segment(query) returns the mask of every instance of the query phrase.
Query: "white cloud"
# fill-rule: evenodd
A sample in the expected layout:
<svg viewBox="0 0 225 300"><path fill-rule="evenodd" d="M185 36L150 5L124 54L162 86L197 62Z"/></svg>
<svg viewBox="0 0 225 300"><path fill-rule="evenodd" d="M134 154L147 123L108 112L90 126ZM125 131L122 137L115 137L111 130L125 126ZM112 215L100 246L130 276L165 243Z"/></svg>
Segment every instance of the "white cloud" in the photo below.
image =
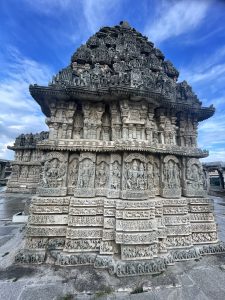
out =
<svg viewBox="0 0 225 300"><path fill-rule="evenodd" d="M108 26L110 22L110 20L118 11L120 7L121 1L117 0L84 0L82 1L83 5L83 11L86 21L88 27L91 33L93 33L97 31L100 27L104 26Z"/></svg>
<svg viewBox="0 0 225 300"><path fill-rule="evenodd" d="M5 71L4 77L0 78L0 105L1 109L0 116L0 158L12 158L12 151L8 150L6 146L11 143L15 138L15 137L23 132L27 133L32 132L36 132L47 129L44 120L45 119L38 104L32 98L29 93L29 84L33 83L44 84L46 85L51 77L52 73L48 66L40 64L35 61L22 56L16 48L7 48L7 61L3 62Z"/></svg>
<svg viewBox="0 0 225 300"><path fill-rule="evenodd" d="M202 0L182 0L180 1L162 1L160 6L158 8L158 14L155 18L155 21L150 20L145 29L145 32L153 42L159 43L163 41L172 37L178 36L184 33L194 29L200 24L206 15L208 9L212 1Z"/></svg>
<svg viewBox="0 0 225 300"><path fill-rule="evenodd" d="M225 149L223 148L221 149L211 150L208 157L201 159L202 162L209 162L220 161L224 161L225 155Z"/></svg>
<svg viewBox="0 0 225 300"><path fill-rule="evenodd" d="M200 122L199 129L199 146L203 149L208 149L209 151L209 155L208 157L203 159L203 161L210 161L225 160L225 120L223 114L218 114L216 113L212 118L201 123ZM221 100L220 98L219 101Z"/></svg>

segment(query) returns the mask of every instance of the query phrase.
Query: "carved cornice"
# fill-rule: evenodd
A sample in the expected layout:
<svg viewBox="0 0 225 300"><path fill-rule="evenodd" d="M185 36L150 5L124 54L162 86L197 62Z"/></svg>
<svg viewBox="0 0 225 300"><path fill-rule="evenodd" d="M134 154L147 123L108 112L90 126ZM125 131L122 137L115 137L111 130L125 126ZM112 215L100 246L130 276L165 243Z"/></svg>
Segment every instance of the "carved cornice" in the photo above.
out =
<svg viewBox="0 0 225 300"><path fill-rule="evenodd" d="M184 156L192 157L196 157L200 158L208 156L208 151L197 148L192 148L182 147L175 145L173 146L169 145L155 144L151 144L145 141L126 141L120 140L116 141L80 140L68 140L63 139L59 140L50 140L39 142L36 147L41 150L45 150L74 151L80 151L103 152L130 151L136 151L153 153L170 154Z"/></svg>
<svg viewBox="0 0 225 300"><path fill-rule="evenodd" d="M91 90L84 87L64 87L66 88L47 87L35 85L30 85L30 92L34 99L38 102L41 107L44 114L49 117L50 115L49 104L51 100L70 101L84 100L95 101L102 101L109 102L125 98L135 101L136 100L144 100L157 106L161 106L166 107L177 110L177 112L181 111L182 112L186 111L195 114L199 121L205 120L213 115L215 111L215 108L211 106L209 107L202 107L198 104L189 103L176 100L167 97L153 91L150 91L124 87L116 87L100 88L97 90Z"/></svg>
<svg viewBox="0 0 225 300"><path fill-rule="evenodd" d="M28 162L15 160L10 164L15 165L19 165L34 166L40 166L41 164L41 162L39 161L32 161Z"/></svg>
<svg viewBox="0 0 225 300"><path fill-rule="evenodd" d="M18 146L7 146L7 149L14 150L12 151L21 150L32 150L36 149L36 145L32 145L20 146L16 145Z"/></svg>

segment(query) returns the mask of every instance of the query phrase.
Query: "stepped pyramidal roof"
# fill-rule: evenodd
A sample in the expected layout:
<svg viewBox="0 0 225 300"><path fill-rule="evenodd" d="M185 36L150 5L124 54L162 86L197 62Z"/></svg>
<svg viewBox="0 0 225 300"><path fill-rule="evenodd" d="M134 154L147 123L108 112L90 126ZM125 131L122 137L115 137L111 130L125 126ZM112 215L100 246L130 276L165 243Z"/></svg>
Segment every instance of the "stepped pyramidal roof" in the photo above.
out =
<svg viewBox="0 0 225 300"><path fill-rule="evenodd" d="M81 45L72 56L70 65L60 71L53 78L48 87L42 87L35 85L30 86L30 90L32 95L41 106L44 113L49 116L48 102L49 96L53 93L55 98L73 99L90 99L99 101L108 97L109 100L116 97L126 97L140 99L148 98L150 102L159 103L168 102L172 108L176 107L192 109L199 114L198 119L201 121L213 115L215 109L211 106L208 108L203 108L201 103L186 81L178 83L177 81L179 73L170 61L166 60L163 54L159 49L155 48L153 43L127 23L122 21L119 25L112 27L103 27L95 34L89 38L85 45Z"/></svg>

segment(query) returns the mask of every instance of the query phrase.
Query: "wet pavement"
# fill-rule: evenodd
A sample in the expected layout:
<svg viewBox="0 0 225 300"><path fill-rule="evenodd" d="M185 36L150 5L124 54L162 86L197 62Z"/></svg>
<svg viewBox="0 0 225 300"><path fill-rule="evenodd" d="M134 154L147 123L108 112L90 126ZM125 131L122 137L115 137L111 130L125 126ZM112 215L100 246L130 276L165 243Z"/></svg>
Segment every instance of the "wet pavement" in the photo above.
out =
<svg viewBox="0 0 225 300"><path fill-rule="evenodd" d="M12 219L12 218L13 215L24 210L25 204L27 200L31 198L31 195L24 194L6 193L5 192L6 187L0 187L0 222L1 220Z"/></svg>
<svg viewBox="0 0 225 300"><path fill-rule="evenodd" d="M25 225L12 223L12 216L16 213L24 210L25 203L32 196L28 195L5 194L4 190L0 190L0 300L41 300L100 299L128 299L181 300L225 300L225 254L217 255L211 255L203 257L199 260L193 260L177 263L173 266L169 266L165 272L156 276L141 276L137 277L120 279L109 275L106 271L102 270L94 269L90 267L70 267L64 268L51 265L14 265L14 258L19 249L24 245ZM219 239L225 242L225 197L218 197L212 196L214 203L215 214L218 225Z"/></svg>

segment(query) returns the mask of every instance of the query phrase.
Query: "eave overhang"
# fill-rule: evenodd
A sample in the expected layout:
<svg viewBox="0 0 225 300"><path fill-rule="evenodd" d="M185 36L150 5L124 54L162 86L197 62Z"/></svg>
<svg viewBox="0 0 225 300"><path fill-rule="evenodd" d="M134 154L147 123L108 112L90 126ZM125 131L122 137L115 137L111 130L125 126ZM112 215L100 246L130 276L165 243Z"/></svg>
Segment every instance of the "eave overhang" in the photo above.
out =
<svg viewBox="0 0 225 300"><path fill-rule="evenodd" d="M198 121L202 121L209 118L213 115L215 111L215 107L202 107L198 105L194 105L189 103L180 102L175 99L168 98L162 94L149 91L140 90L132 88L122 87L118 87L100 88L97 90L92 90L82 87L56 87L50 86L48 87L35 85L31 85L29 89L32 96L36 101L40 105L43 112L47 117L50 117L50 113L49 104L53 101L81 101L87 100L96 102L101 101L112 102L110 101L117 100L126 99L138 101L144 100L152 104L156 107L166 107L174 109L178 112L183 112L185 111L193 114L197 117Z"/></svg>

